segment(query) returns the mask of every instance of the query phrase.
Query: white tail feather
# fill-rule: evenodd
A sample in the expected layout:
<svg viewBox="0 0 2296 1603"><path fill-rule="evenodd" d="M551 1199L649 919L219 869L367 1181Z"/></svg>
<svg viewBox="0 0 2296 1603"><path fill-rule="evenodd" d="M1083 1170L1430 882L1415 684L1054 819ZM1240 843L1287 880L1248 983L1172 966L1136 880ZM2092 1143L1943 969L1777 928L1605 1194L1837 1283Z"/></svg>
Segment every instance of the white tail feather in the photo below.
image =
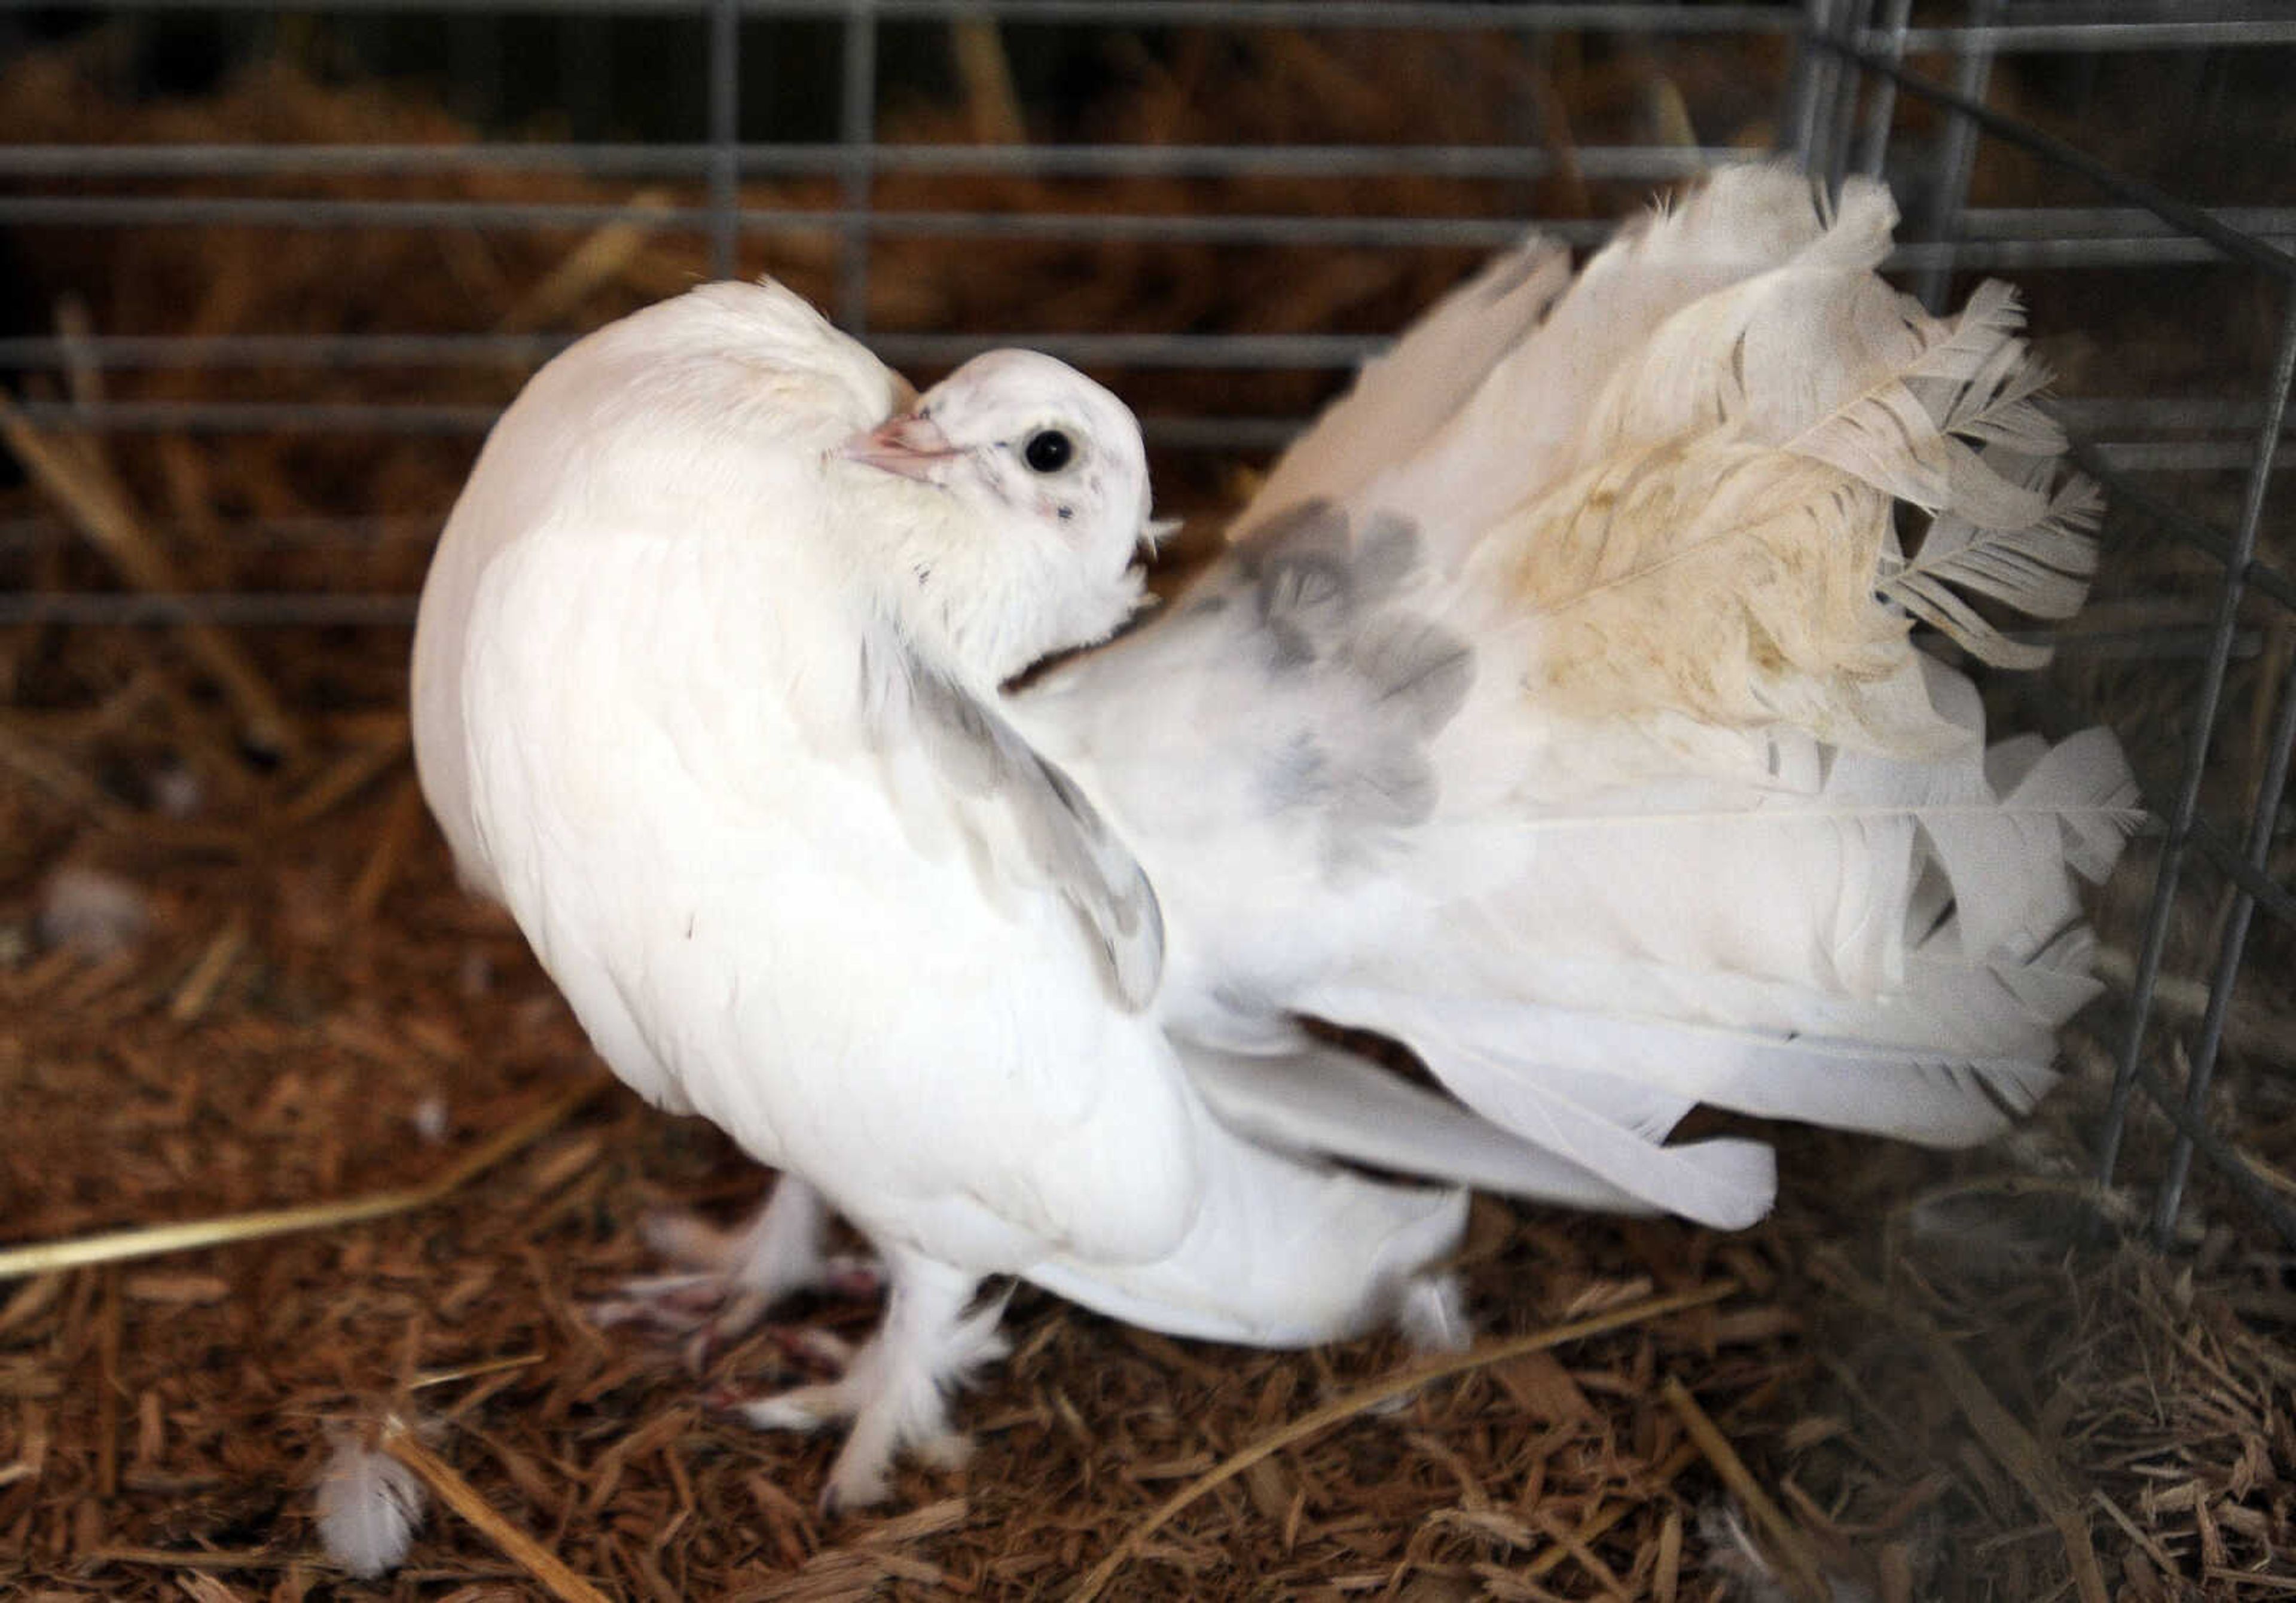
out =
<svg viewBox="0 0 2296 1603"><path fill-rule="evenodd" d="M1310 1045L1280 1056L1250 1057L1200 1051L1185 1054L1191 1078L1225 1123L1259 1141L1304 1154L1327 1156L1401 1174L1576 1206L1635 1212L1647 1206L1630 1190L1611 1184L1547 1148L1528 1146L1457 1106L1338 1050Z"/></svg>
<svg viewBox="0 0 2296 1603"><path fill-rule="evenodd" d="M1346 499L1383 464L1414 452L1460 408L1499 360L1528 335L1570 282L1569 251L1556 241L1535 235L1451 292L1409 330L1390 351L1365 364L1351 388L1278 461L1248 512L1230 531L1240 536L1275 514L1311 498Z"/></svg>
<svg viewBox="0 0 2296 1603"><path fill-rule="evenodd" d="M1590 411L1608 378L1668 315L1775 265L1824 236L1823 222L1808 182L1775 168L1751 165L1718 170L1671 209L1660 209L1628 228L1587 265L1562 299L1488 372L1475 392L1421 448L1408 453L1377 447L1382 470L1344 498L1413 518L1429 533L1443 566L1461 561L1504 513L1564 473ZM1248 528L1275 504L1263 496L1243 516ZM1292 497L1320 489L1282 471ZM1320 423L1293 450L1316 451Z"/></svg>
<svg viewBox="0 0 2296 1603"><path fill-rule="evenodd" d="M1965 506L1932 518L1912 558L1884 566L1879 593L1997 667L2027 668L2043 666L2050 655L2046 646L2011 641L1956 592L1992 598L2031 617L2051 619L2069 618L2079 610L2096 565L2095 544L2090 533L2102 513L2102 499L2089 480L2068 479L2046 501L2040 515L2015 528L1983 527ZM1981 454L1999 474L2043 496L2054 466L2047 458L2016 463L1998 446Z"/></svg>
<svg viewBox="0 0 2296 1603"><path fill-rule="evenodd" d="M2047 375L2022 345L2014 292L1987 284L1956 317L1936 318L1878 279L1897 214L1881 185L1853 180L1830 215L1803 178L1774 168L1723 171L1677 206L1623 232L1549 307L1441 382L1473 292L1411 336L1286 457L1242 524L1306 498L1332 501L1339 528L1415 526L1416 568L1381 579L1472 652L1472 690L1423 754L1429 813L1352 846L1346 873L1294 841L1332 838L1304 781L1233 825L1129 755L1215 740L1232 765L1315 780L1367 714L1344 655L1253 650L1246 617L1229 671L1185 678L1191 712L1110 696L1080 740L1143 778L1125 813L1132 838L1186 829L1150 869L1225 995L1395 1035L1473 1113L1561 1162L1576 1184L1726 1225L1758 1217L1775 1186L1769 1154L1753 1143L1664 1144L1680 1117L1700 1103L1949 1145L1986 1139L2054 1083L2054 1031L2095 992L2075 881L2109 872L2136 812L2134 785L2109 732L1987 745L1975 688L1916 646L1917 623L1997 665L2038 663L2046 652L2005 633L2005 609L2052 620L2077 611L2095 564L2096 492L2062 471L2063 435L2035 402ZM1272 1073L1228 1113L1260 1138L1374 1161L1385 1106L1343 1074L1313 1089ZM1548 1172L1479 1135L1444 1167L1444 1121L1416 1110L1392 1135L1421 1171L1504 1188L1490 1169ZM1268 878L1188 872L1184 863L1273 862ZM1898 502L1928 519L1909 556L1898 546ZM1245 1039L1223 1002L1212 1021Z"/></svg>
<svg viewBox="0 0 2296 1603"><path fill-rule="evenodd" d="M1775 1195L1775 1160L1769 1148L1759 1142L1727 1138L1667 1147L1573 1100L1540 1071L1544 1061L1510 1051L1496 1053L1452 1029L1447 1019L1423 1010L1408 1038L1438 1078L1472 1108L1526 1141L1560 1155L1652 1206L1723 1229L1744 1228L1766 1215Z"/></svg>
<svg viewBox="0 0 2296 1603"><path fill-rule="evenodd" d="M1567 1126L1573 1143L1557 1149L1648 1200L1680 1212L1702 1193L1660 1159L1638 1168L1624 1139L1656 1141L1697 1102L1954 1146L1989 1138L2054 1084L2054 1031L2096 992L2071 877L2102 878L2135 815L2135 789L2116 741L2095 730L2051 748L2031 738L1925 763L1838 751L1814 794L1718 789L1707 809L1623 810L1527 822L1537 840L1525 877L1484 894L1475 917L1437 920L1424 935L1421 970L1470 977L1490 989L1464 994L1383 982L1392 965L1374 961L1355 983L1324 986L1308 1004L1338 1020L1410 1041L1450 1088L1492 1119L1534 1143ZM1943 721L1966 730L1980 717L1970 686L1933 664L1929 671ZM1511 932L1513 955L1501 963L1488 950L1493 928Z"/></svg>

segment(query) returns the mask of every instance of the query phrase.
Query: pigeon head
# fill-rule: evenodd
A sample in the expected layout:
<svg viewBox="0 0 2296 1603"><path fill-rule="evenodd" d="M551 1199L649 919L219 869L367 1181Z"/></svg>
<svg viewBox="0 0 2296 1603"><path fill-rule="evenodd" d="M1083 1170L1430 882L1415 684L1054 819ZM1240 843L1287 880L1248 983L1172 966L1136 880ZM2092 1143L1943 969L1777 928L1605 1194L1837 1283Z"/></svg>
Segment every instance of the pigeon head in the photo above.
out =
<svg viewBox="0 0 2296 1603"><path fill-rule="evenodd" d="M922 396L914 408L853 438L840 454L855 463L939 492L948 515L932 519L904 552L927 610L940 617L971 666L1002 679L1053 651L1104 638L1137 607L1142 589L1135 556L1153 534L1145 453L1134 414L1109 391L1054 357L1021 350L999 350L974 358Z"/></svg>

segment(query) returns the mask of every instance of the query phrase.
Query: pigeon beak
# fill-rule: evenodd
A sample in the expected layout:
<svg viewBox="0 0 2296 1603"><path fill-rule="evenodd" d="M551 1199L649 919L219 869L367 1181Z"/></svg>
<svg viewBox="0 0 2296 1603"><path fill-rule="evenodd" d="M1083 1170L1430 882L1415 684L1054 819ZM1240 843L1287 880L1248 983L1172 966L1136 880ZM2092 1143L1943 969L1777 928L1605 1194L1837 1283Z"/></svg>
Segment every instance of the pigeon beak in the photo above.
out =
<svg viewBox="0 0 2296 1603"><path fill-rule="evenodd" d="M919 413L894 416L873 429L858 434L838 450L840 456L902 477L926 482L937 482L943 465L960 454L930 418Z"/></svg>

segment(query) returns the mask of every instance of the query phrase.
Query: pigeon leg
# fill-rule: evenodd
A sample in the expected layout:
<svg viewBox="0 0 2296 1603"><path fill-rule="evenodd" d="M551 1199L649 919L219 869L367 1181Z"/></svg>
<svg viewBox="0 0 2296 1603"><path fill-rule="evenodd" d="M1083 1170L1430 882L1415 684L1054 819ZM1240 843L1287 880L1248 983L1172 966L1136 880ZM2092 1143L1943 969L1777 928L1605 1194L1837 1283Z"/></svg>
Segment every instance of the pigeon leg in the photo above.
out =
<svg viewBox="0 0 2296 1603"><path fill-rule="evenodd" d="M650 1245L668 1258L719 1274L726 1287L726 1311L718 1322L721 1333L731 1334L746 1328L775 1303L800 1291L823 1290L859 1296L874 1296L882 1280L875 1262L864 1257L823 1252L830 1212L817 1190L800 1179L784 1174L755 1218L736 1231L724 1231L693 1215L665 1211L648 1220L644 1230Z"/></svg>
<svg viewBox="0 0 2296 1603"><path fill-rule="evenodd" d="M756 1216L738 1230L724 1230L689 1212L666 1210L649 1216L640 1227L650 1247L686 1272L625 1281L619 1296L593 1305L592 1317L601 1324L641 1323L679 1333L699 1330L706 1345L729 1341L752 1329L776 1303L800 1291L822 1290L856 1296L872 1296L882 1280L873 1260L823 1252L829 1211L817 1191L793 1175L783 1174Z"/></svg>
<svg viewBox="0 0 2296 1603"><path fill-rule="evenodd" d="M1003 1309L1001 1298L967 1313L978 1280L973 1275L911 1253L890 1252L885 1255L891 1290L885 1317L840 1379L740 1404L736 1410L759 1428L812 1431L849 1420L849 1431L821 1497L825 1509L861 1507L879 1501L888 1493L891 1462L905 1449L935 1468L955 1468L969 1456L970 1441L948 1426L945 1394L972 1370L1002 1357L1010 1349L996 1331Z"/></svg>
<svg viewBox="0 0 2296 1603"><path fill-rule="evenodd" d="M1466 1312L1464 1290L1457 1275L1447 1272L1426 1272L1414 1277L1399 1290L1394 1321L1414 1354L1431 1357L1452 1355L1465 1352L1472 1345L1473 1330Z"/></svg>

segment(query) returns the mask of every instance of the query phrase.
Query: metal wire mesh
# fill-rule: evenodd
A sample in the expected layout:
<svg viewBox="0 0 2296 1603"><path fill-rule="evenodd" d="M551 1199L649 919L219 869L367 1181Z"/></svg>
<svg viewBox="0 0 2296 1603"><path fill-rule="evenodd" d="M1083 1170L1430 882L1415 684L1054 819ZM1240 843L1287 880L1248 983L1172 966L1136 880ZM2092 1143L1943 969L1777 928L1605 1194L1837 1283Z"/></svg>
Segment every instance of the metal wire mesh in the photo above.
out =
<svg viewBox="0 0 2296 1603"><path fill-rule="evenodd" d="M2078 75L2115 57L2172 69L2296 47L2296 21L2284 5L1993 0L1917 9L1913 0L1805 0L1772 4L1199 3L1195 0L425 0L415 21L398 0L334 0L328 11L365 27L447 28L459 94L498 102L515 71L496 26L525 12L554 18L574 41L601 16L682 19L692 27L689 135L425 144L0 144L0 227L16 231L168 228L562 230L622 224L707 235L713 267L734 272L746 242L801 233L834 240L833 311L895 364L942 367L991 344L1031 344L1090 366L1228 373L1309 369L1336 378L1380 343L1353 333L1012 331L988 335L870 329L873 267L885 241L1200 241L1224 246L1421 251L1504 246L1528 219L1499 215L1345 215L890 208L877 203L883 176L1016 175L1081 183L1143 178L1456 179L1525 184L1554 176L1653 185L1749 152L1688 140L1550 146L1534 134L1509 143L904 143L881 136L887 29L992 21L1011 30L1268 29L1487 32L1511 39L1775 40L1782 49L1775 139L1823 178L1885 172L1909 204L1897 267L1932 302L1972 269L2136 279L2211 266L2247 275L2278 299L2278 342L2251 385L2177 394L2166 386L2063 406L2085 466L2108 487L2116 528L2184 545L2210 564L2200 610L2178 626L2095 626L2069 645L2079 653L2178 664L2174 737L2143 778L2160 822L2157 868L2123 1008L2111 1021L2117 1078L2096 1141L2095 1175L2114 1182L2136 1112L2157 1106L2173 1127L2152 1200L2157 1228L2172 1231L2196 1152L2292 1244L2296 1211L2277 1178L2243 1152L2212 1087L2233 1000L2259 944L2296 933L2296 896L2285 884L2286 781L2296 733L2296 667L2253 673L2260 640L2285 637L2296 592L2263 539L2296 356L2296 196L2274 193L2218 205L2181 174L2135 175L1996 94L2005 63L2046 59ZM94 332L0 337L0 369L189 372L533 367L565 342L556 335L395 332L180 337ZM481 433L495 408L462 403L29 397L21 410L37 424L100 435L267 431L353 437ZM234 626L406 624L411 595L350 593L158 594L49 590L0 594L0 623L121 628L195 617ZM613 203L278 192L283 182L480 171L676 183L682 198ZM761 27L794 21L834 29L819 130L765 139L743 95ZM2161 986L2180 904L2200 870L2224 881L2201 957L2207 988L2188 1032L2162 1030ZM1162 413L1147 420L1160 450L1229 453L1279 445L1300 419ZM238 532L268 538L364 537L388 519L248 519ZM832 203L799 208L745 203L744 184L775 176L833 181ZM2220 795L2224 732L2237 718L2257 732L2251 781L2231 805ZM1975 181L1989 141L2026 161L2020 193L1980 193ZM257 0L137 0L134 11L261 20ZM200 193L119 192L119 184L200 179ZM0 549L53 530L0 525ZM1543 224L1584 242L1607 224ZM2228 498L2204 487L2229 473L2238 487Z"/></svg>
<svg viewBox="0 0 2296 1603"><path fill-rule="evenodd" d="M1917 95L1947 115L1933 159L1945 177L1929 221L1934 241L1910 252L1920 292L1933 301L1988 225L1967 202L1975 147L1980 136L2005 141L2085 183L2111 209L2045 209L2021 221L2061 246L2093 241L2100 227L2149 249L2121 264L2177 260L2174 247L2206 251L2265 277L2281 304L2277 345L2253 404L2219 414L2253 430L2243 450L2207 453L2208 466L2237 467L2243 478L2236 514L2228 524L2191 511L2143 482L2143 474L2202 465L2189 450L2148 448L2116 453L2085 442L2077 454L2125 513L2145 519L2218 563L2200 664L2186 714L2185 747L2177 771L2144 776L2163 833L2128 1002L2116 1024L2116 1079L2096 1140L2095 1178L2106 1186L2117 1180L2130 1117L2139 1092L2169 1116L2176 1130L2152 1198L2152 1230L2164 1241L2173 1236L2194 1152L2203 1154L2286 1240L2296 1244L2296 1209L2262 1165L2211 1123L2210 1087L2257 911L2296 928L2296 897L2272 877L2275 842L2288 833L2283 806L2296 724L2296 671L2255 684L2252 719L2275 707L2245 822L2205 814L2202 806L2245 601L2261 602L2272 612L2262 626L2284 630L2295 593L2284 573L2259 561L2259 537L2283 441L2290 384L2296 376L2296 267L2283 213L2202 208L2162 186L2128 176L2063 138L1986 104L1985 87L1997 56L2009 51L2070 48L2085 51L2263 47L2289 42L2292 22L2264 8L2200 18L2194 8L2118 8L2124 15L2027 20L2038 9L1972 0L1964 26L1924 29L1907 28L1908 0L1819 0L1813 5L1805 93L1795 126L1802 155L1816 172L1882 171L1892 97ZM2164 962L2188 864L2198 855L2231 882L2216 923L2205 1003L2178 1077L2161 1072L2164 1038L2154 1030ZM1950 85L1922 78L1903 66L1907 53L1942 45L1956 57ZM2128 419L2156 429L2169 422L2175 404L2137 406ZM2041 256L2036 261L2103 265L2105 256ZM1867 120L1856 124L1861 90Z"/></svg>

